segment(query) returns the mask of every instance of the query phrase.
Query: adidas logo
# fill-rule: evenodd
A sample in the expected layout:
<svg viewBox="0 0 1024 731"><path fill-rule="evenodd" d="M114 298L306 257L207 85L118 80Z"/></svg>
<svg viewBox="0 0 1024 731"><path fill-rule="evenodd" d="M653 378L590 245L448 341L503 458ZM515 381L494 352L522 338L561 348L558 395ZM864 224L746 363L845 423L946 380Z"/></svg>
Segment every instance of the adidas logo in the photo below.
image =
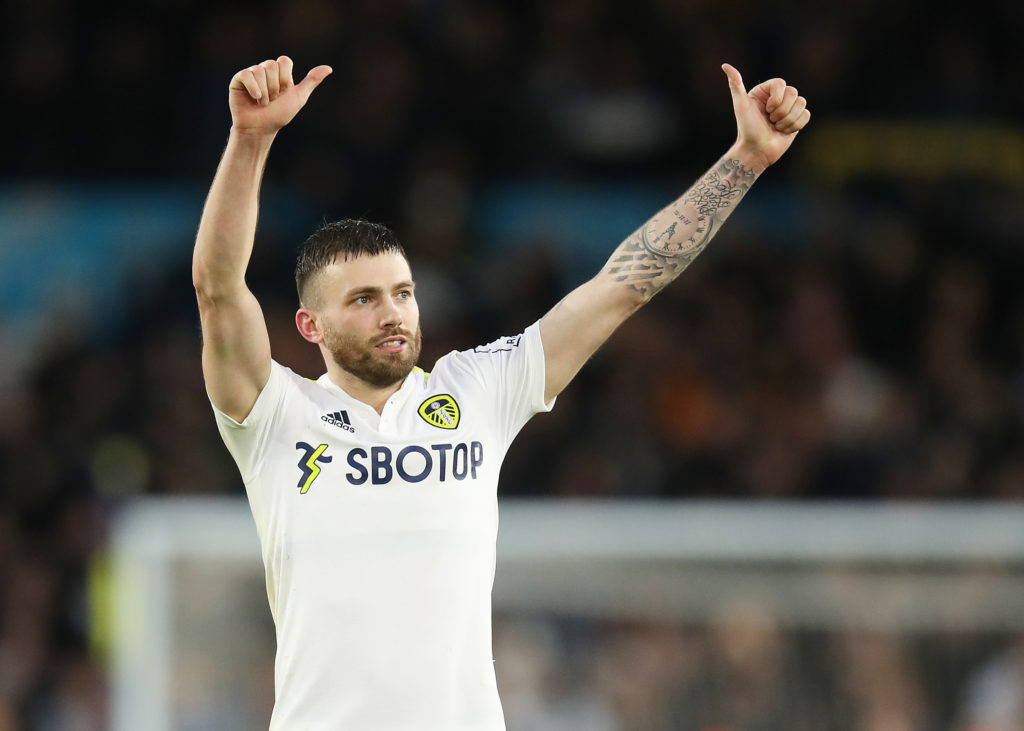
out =
<svg viewBox="0 0 1024 731"><path fill-rule="evenodd" d="M320 419L329 424L337 426L342 429L352 433L356 431L351 425L349 417L346 411L343 410L323 415Z"/></svg>

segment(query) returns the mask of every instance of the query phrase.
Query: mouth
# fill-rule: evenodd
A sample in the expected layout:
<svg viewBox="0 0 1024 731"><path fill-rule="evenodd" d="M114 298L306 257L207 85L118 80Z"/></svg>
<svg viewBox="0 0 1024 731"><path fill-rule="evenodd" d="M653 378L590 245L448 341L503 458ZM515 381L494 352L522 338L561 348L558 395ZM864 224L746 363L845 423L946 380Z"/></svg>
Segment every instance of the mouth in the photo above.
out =
<svg viewBox="0 0 1024 731"><path fill-rule="evenodd" d="M386 353L393 354L400 353L405 349L407 342L406 338L402 336L391 336L377 343L376 348Z"/></svg>

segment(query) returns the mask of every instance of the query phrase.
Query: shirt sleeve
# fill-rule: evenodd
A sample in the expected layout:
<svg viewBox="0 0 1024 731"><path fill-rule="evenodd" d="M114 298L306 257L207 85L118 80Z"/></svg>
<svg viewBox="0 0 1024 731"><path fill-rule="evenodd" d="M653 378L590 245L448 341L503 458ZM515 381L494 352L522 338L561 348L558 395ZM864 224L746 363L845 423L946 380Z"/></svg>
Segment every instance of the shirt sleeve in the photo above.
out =
<svg viewBox="0 0 1024 731"><path fill-rule="evenodd" d="M270 377L258 396L251 411L241 423L217 408L211 401L219 432L227 448L237 465L247 489L261 468L269 439L284 417L284 403L291 386L291 372L272 359Z"/></svg>
<svg viewBox="0 0 1024 731"><path fill-rule="evenodd" d="M539 324L535 322L519 335L502 337L491 343L455 354L457 363L481 381L492 404L500 433L508 445L534 414L552 410L555 400L545 403L545 359Z"/></svg>

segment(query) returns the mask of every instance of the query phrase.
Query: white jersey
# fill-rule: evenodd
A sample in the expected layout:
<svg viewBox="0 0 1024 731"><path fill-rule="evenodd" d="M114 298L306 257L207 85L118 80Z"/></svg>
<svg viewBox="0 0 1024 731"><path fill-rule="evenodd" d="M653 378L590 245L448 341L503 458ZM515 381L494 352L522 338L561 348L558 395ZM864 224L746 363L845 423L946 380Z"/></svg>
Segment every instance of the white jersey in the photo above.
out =
<svg viewBox="0 0 1024 731"><path fill-rule="evenodd" d="M348 395L325 375L313 382L276 363L250 414L241 424L215 409L219 430L241 472L261 543L270 608L276 625L275 700L271 730L441 731L505 729L493 671L490 604L498 523L496 491L500 466L511 440L534 413L550 409L544 402L544 355L537 323L520 335L440 358L430 374L416 367L380 413Z"/></svg>

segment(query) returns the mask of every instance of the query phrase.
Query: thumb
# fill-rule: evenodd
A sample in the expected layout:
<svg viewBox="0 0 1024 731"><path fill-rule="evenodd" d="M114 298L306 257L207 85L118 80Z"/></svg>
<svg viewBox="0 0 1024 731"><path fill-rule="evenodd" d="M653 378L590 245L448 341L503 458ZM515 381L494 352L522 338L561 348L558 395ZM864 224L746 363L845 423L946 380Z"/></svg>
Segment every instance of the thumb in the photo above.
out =
<svg viewBox="0 0 1024 731"><path fill-rule="evenodd" d="M739 97L746 97L747 93L740 72L734 67L727 63L723 63L722 68L728 79L730 88L734 101Z"/></svg>
<svg viewBox="0 0 1024 731"><path fill-rule="evenodd" d="M305 77L295 88L300 91L304 100L308 99L314 89L328 76L333 72L332 67L325 65L320 65L310 70Z"/></svg>

